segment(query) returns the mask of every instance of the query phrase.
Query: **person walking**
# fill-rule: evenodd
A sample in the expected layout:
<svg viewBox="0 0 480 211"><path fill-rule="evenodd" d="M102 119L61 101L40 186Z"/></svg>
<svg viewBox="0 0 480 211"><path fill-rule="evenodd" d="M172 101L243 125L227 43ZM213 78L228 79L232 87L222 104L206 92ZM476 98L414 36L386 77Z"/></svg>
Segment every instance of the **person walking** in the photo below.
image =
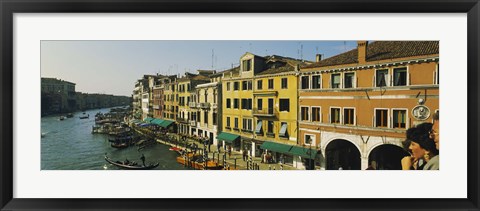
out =
<svg viewBox="0 0 480 211"><path fill-rule="evenodd" d="M221 145L219 142L217 145L217 150L219 154L221 151Z"/></svg>
<svg viewBox="0 0 480 211"><path fill-rule="evenodd" d="M144 167L145 165L145 157L143 153L141 157L142 158L140 158L143 164Z"/></svg>
<svg viewBox="0 0 480 211"><path fill-rule="evenodd" d="M231 146L229 146L228 149L228 154L230 160L232 150Z"/></svg>

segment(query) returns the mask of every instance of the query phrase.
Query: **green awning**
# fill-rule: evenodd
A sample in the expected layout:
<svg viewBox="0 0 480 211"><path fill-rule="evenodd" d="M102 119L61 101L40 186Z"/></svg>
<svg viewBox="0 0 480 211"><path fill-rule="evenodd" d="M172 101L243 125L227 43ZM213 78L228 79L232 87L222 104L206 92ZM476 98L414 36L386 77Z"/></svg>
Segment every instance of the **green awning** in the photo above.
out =
<svg viewBox="0 0 480 211"><path fill-rule="evenodd" d="M170 126L170 125L174 123L173 121L167 120L162 120L162 121L159 126L166 128Z"/></svg>
<svg viewBox="0 0 480 211"><path fill-rule="evenodd" d="M147 118L146 118L142 121L150 123L153 119L154 121L154 118L149 117Z"/></svg>
<svg viewBox="0 0 480 211"><path fill-rule="evenodd" d="M154 119L149 123L155 124L159 126L161 125L164 120L158 119L154 118L156 119Z"/></svg>
<svg viewBox="0 0 480 211"><path fill-rule="evenodd" d="M260 146L261 149L265 149L270 150L275 152L284 153L288 153L289 151L292 147L292 145L289 145L272 142L266 141Z"/></svg>
<svg viewBox="0 0 480 211"><path fill-rule="evenodd" d="M217 137L217 139L222 140L223 140L228 143L232 143L240 137L240 136L237 135L224 132L221 132Z"/></svg>
<svg viewBox="0 0 480 211"><path fill-rule="evenodd" d="M290 149L289 154L290 154L303 157L306 158L310 158L314 159L317 153L317 150L315 149L306 148L297 146L294 146Z"/></svg>

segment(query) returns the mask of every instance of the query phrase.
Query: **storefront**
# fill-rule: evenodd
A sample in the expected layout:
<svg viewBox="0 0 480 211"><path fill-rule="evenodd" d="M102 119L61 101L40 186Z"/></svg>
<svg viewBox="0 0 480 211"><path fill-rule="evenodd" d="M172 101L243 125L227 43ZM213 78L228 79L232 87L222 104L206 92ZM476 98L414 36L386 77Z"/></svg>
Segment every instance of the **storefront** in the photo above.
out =
<svg viewBox="0 0 480 211"><path fill-rule="evenodd" d="M232 147L232 150L239 151L240 147L240 136L238 135L233 134L224 132L221 132L217 137L217 139L221 141L223 146L225 150L227 146Z"/></svg>

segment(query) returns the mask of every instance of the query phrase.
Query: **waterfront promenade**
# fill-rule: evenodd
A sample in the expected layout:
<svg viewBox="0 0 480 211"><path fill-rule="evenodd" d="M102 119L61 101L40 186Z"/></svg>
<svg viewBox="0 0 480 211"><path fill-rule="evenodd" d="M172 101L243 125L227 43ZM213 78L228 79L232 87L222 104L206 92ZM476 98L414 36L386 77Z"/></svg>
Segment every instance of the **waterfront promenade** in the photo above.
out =
<svg viewBox="0 0 480 211"><path fill-rule="evenodd" d="M253 158L249 158L253 164L258 165L257 169L262 170L281 170L283 166L283 170L300 170L291 166L274 163L266 164L268 163L261 163L261 157L255 157ZM242 159L242 153L232 151L231 156L226 155L226 162L232 170L236 164L236 168L239 170L248 170L247 167L248 166L247 162ZM222 164L225 151L222 147L220 150L220 156L218 156L218 150L215 145L211 145L211 150L208 154L208 157L211 158L213 157L216 162L219 158L219 163ZM185 150L185 142L178 144L174 144L161 139L157 139L158 143L177 147ZM197 144L199 148L198 147L197 153L203 153L203 144L199 143L199 142L192 139L187 138L187 144ZM172 136L177 140L179 140L178 134L168 134Z"/></svg>

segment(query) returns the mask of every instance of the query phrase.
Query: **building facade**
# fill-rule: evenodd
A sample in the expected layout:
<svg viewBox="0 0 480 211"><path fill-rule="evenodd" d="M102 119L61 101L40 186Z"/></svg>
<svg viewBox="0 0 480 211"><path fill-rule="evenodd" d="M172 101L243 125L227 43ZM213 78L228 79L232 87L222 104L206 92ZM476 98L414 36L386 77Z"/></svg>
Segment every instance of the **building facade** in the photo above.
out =
<svg viewBox="0 0 480 211"><path fill-rule="evenodd" d="M42 115L52 114L54 113L71 112L77 109L76 106L76 100L75 83L70 82L54 78L41 78L41 95Z"/></svg>
<svg viewBox="0 0 480 211"><path fill-rule="evenodd" d="M323 60L317 57L317 62L302 67L299 82L299 144L308 146L317 150L317 156L313 162L318 169L366 169L370 162L375 161L379 169L401 169L400 161L402 157L406 155L402 147L402 142L405 138L406 129L423 122L431 122L432 115L439 107L439 43L435 41L379 41L371 43L364 41L359 41L356 49Z"/></svg>

